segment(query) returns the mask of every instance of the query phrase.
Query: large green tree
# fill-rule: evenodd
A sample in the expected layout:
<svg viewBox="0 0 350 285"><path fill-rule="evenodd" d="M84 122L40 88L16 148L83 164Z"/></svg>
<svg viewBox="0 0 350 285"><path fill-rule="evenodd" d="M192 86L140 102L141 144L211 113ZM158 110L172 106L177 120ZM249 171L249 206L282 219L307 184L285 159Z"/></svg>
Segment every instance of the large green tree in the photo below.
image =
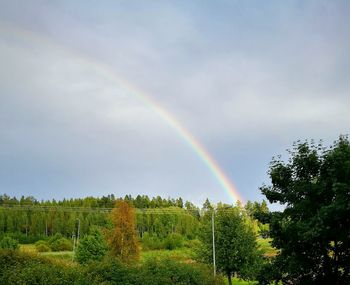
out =
<svg viewBox="0 0 350 285"><path fill-rule="evenodd" d="M284 284L350 284L350 275L349 271L350 261L350 145L347 137L341 137L330 148L326 149L320 144L308 143L296 143L291 151L289 160L285 162L280 159L276 159L271 162L269 174L273 185L261 187L262 191L270 202L279 202L285 206L284 210L273 215L270 231L274 246L281 250L274 263Z"/></svg>
<svg viewBox="0 0 350 285"><path fill-rule="evenodd" d="M232 284L231 278L235 275L244 279L252 279L257 272L260 261L260 255L256 240L256 236L253 229L250 218L240 206L231 207L219 206L214 214L215 220L215 238L216 264L218 271L226 275L228 279L228 284ZM213 263L212 232L211 216L214 210L208 210L203 219L203 225L200 236L203 245L199 253L201 260L208 263Z"/></svg>

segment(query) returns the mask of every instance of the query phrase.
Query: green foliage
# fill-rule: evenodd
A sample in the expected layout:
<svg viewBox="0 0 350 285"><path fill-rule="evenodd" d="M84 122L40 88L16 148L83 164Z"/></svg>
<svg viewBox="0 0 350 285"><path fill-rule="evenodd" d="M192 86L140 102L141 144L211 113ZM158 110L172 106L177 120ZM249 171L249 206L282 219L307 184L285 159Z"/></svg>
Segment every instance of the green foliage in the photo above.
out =
<svg viewBox="0 0 350 285"><path fill-rule="evenodd" d="M176 233L172 233L167 236L164 241L164 248L170 250L171 250L183 247L184 240L182 236L180 234Z"/></svg>
<svg viewBox="0 0 350 285"><path fill-rule="evenodd" d="M15 250L19 248L19 244L17 240L12 238L13 237L8 236L4 236L0 241L0 249L4 249Z"/></svg>
<svg viewBox="0 0 350 285"><path fill-rule="evenodd" d="M39 240L45 239L58 233L67 238L73 234L77 235L77 219L81 221L80 234L82 236L88 234L91 226L105 227L109 227L109 220L106 212L81 212L78 208L74 211L75 207L81 207L93 210L100 208L112 208L117 199L112 195L104 196L101 198L87 197L82 199L64 199L61 201L44 201L40 202L32 197L12 198L6 195L0 195L0 235L5 234L10 234L22 244L34 243ZM157 236L162 239L171 233L175 232L180 234L187 238L192 239L196 237L199 225L199 209L194 205L186 200L185 204L181 198L175 199L164 199L158 196L151 199L147 196L143 195L138 195L135 199L128 195L124 198L128 203L136 208L142 208L142 211L136 211L136 228L140 238L147 232L153 236ZM24 206L27 208L18 208Z"/></svg>
<svg viewBox="0 0 350 285"><path fill-rule="evenodd" d="M261 262L261 254L259 253L255 234L249 221L250 219L240 207L238 206L229 208L219 207L215 214L215 237L216 259L217 269L228 277L229 285L232 282L231 277L236 275L244 279L253 279L256 275L259 269ZM211 219L212 211L208 211L204 218L201 234L202 247L199 252L199 259L212 264L213 257L212 252L212 228Z"/></svg>
<svg viewBox="0 0 350 285"><path fill-rule="evenodd" d="M248 201L245 206L245 209L250 217L257 220L261 223L264 224L269 223L270 219L270 212L268 208L267 204L265 200L264 199L261 203Z"/></svg>
<svg viewBox="0 0 350 285"><path fill-rule="evenodd" d="M182 249L168 250L159 250L145 251L141 253L141 262L144 262L151 259L158 259L171 258L176 260L179 261L187 263L193 263L194 261L194 255L195 257L193 250L188 248L180 248Z"/></svg>
<svg viewBox="0 0 350 285"><path fill-rule="evenodd" d="M156 259L150 260L145 263L143 270L143 276L147 276L146 282L139 284L148 285L164 285L181 284L202 285L206 285L215 284L220 285L224 284L222 279L220 277L214 278L211 270L205 266L200 264L188 264L181 262L176 261L172 259L168 258L169 259Z"/></svg>
<svg viewBox="0 0 350 285"><path fill-rule="evenodd" d="M259 235L263 238L268 238L269 236L269 231L270 229L269 224L263 224L259 223L258 228L259 226Z"/></svg>
<svg viewBox="0 0 350 285"><path fill-rule="evenodd" d="M47 252L51 251L51 249L47 241L41 240L40 240L35 243L35 247L38 252Z"/></svg>
<svg viewBox="0 0 350 285"><path fill-rule="evenodd" d="M92 234L84 236L80 241L77 247L76 252L75 258L79 263L84 264L94 260L100 261L105 255L107 251L107 245L105 240L100 231L96 230L92 233Z"/></svg>
<svg viewBox="0 0 350 285"><path fill-rule="evenodd" d="M152 250L163 249L164 247L163 241L159 238L157 236L153 236L146 232L143 236L141 240L143 250Z"/></svg>
<svg viewBox="0 0 350 285"><path fill-rule="evenodd" d="M145 233L141 240L143 250L157 250L161 249L172 250L184 247L185 246L185 240L182 235L181 235L177 233L172 233L168 235L164 238L163 239L156 236L153 236L148 233ZM186 244L188 244L187 240Z"/></svg>
<svg viewBox="0 0 350 285"><path fill-rule="evenodd" d="M290 153L290 158L287 163L279 159L273 160L270 167L271 186L265 186L261 188L270 202L278 202L285 205L284 211L273 214L270 226L270 235L273 239L273 245L278 248L280 252L273 264L276 271L280 273L277 279L281 278L285 284L350 284L350 150L350 145L347 137L341 137L329 149L325 149L321 144L317 145L308 142L295 144L293 149Z"/></svg>
<svg viewBox="0 0 350 285"><path fill-rule="evenodd" d="M5 285L10 285L14 284L23 285L70 285L97 284L90 280L79 267L69 267L55 263L45 258L44 258L15 251L8 251L0 250L0 284Z"/></svg>
<svg viewBox="0 0 350 285"><path fill-rule="evenodd" d="M99 263L94 263L89 265L89 274L94 277L97 283L119 285L174 285L178 284L185 285L222 285L224 284L220 278L214 278L211 271L204 265L182 263L168 258L161 259L153 259L147 260L143 265L130 265L124 264L117 260L110 260Z"/></svg>
<svg viewBox="0 0 350 285"><path fill-rule="evenodd" d="M70 251L73 249L73 245L71 240L68 239L61 236L63 235L59 234L56 234L48 239L48 243L52 251Z"/></svg>

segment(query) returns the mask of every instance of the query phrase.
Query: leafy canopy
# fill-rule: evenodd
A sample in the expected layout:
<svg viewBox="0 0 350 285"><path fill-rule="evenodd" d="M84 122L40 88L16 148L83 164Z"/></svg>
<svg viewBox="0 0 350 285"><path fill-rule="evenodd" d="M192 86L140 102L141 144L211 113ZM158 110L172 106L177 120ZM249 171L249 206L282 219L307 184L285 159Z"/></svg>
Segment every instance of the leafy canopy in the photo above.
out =
<svg viewBox="0 0 350 285"><path fill-rule="evenodd" d="M330 148L325 149L321 143L317 145L312 142L297 142L290 153L290 158L288 162L284 162L279 158L272 161L269 172L272 185L261 187L262 192L270 202L278 202L286 206L282 212L274 213L270 227L270 234L273 239L273 245L281 250L274 264L276 271L280 272L278 279L282 279L285 284L350 284L350 275L349 271L350 261L350 145L347 137L341 136Z"/></svg>
<svg viewBox="0 0 350 285"><path fill-rule="evenodd" d="M218 270L227 276L229 284L232 284L231 277L236 275L244 279L253 279L257 271L260 260L260 255L256 240L256 236L253 229L250 218L240 206L230 207L226 207L219 205L218 209L214 212L215 220L215 238L216 260L216 265ZM209 263L213 263L212 236L212 231L211 216L214 210L208 210L204 217L203 225L200 236L203 246L199 253L201 260Z"/></svg>

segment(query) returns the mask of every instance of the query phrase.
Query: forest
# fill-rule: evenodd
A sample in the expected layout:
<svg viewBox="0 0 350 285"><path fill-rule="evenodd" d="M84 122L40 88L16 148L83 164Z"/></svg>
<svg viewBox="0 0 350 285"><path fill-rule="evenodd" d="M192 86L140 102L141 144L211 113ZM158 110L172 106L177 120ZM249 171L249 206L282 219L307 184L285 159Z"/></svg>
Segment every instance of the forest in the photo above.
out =
<svg viewBox="0 0 350 285"><path fill-rule="evenodd" d="M279 203L285 206L282 211L271 212L265 200L230 205L221 203L215 205L207 199L200 207L179 197L165 199L158 196L151 198L145 195L117 197L112 194L102 197L40 201L34 197L15 197L4 194L0 196L0 284L193 284L307 284L350 284L350 145L347 137L341 136L333 145L327 148L313 142L296 142L288 152L289 158L286 162L279 157L272 159L269 170L271 185L264 185L259 189L270 203Z"/></svg>

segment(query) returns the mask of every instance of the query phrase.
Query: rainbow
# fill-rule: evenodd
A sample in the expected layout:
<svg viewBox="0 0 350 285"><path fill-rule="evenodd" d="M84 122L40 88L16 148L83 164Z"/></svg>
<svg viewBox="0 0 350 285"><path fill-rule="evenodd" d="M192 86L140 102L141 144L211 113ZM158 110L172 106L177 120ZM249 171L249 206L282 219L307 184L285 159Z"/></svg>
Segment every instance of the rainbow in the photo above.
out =
<svg viewBox="0 0 350 285"><path fill-rule="evenodd" d="M220 185L222 189L226 192L233 202L239 201L243 202L244 201L236 188L215 160L200 142L182 125L179 122L170 112L165 109L150 96L137 88L106 65L83 56L65 47L60 46L46 38L23 29L17 28L0 23L0 33L7 34L20 40L25 40L36 44L40 44L64 53L65 54L73 57L76 62L79 62L91 68L106 79L111 81L119 87L136 97L151 109L171 127L174 129L174 130L190 148L205 165Z"/></svg>

